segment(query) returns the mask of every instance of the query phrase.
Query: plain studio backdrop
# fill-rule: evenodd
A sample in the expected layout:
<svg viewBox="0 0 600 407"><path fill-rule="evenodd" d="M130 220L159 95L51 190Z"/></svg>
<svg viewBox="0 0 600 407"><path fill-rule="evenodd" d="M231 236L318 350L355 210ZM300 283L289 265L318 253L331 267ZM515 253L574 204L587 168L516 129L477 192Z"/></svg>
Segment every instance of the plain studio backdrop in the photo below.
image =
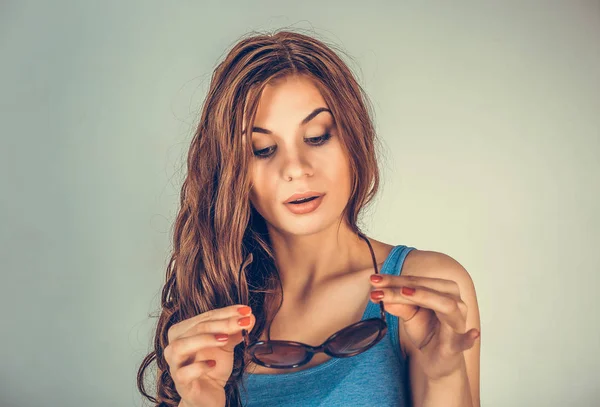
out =
<svg viewBox="0 0 600 407"><path fill-rule="evenodd" d="M286 28L312 30L318 38L337 44L352 58L344 57L373 102L375 126L386 150L381 162L383 185L375 204L365 216L366 233L378 240L446 253L458 260L470 273L477 289L482 325L481 394L482 406L591 406L600 403L598 379L600 332L599 322L600 220L600 7L599 1L367 1L178 1L0 1L1 263L0 407L60 407L142 406L134 381L142 359L150 350L160 295L171 245L172 228L185 169L185 155L213 69L235 42L247 32Z"/></svg>

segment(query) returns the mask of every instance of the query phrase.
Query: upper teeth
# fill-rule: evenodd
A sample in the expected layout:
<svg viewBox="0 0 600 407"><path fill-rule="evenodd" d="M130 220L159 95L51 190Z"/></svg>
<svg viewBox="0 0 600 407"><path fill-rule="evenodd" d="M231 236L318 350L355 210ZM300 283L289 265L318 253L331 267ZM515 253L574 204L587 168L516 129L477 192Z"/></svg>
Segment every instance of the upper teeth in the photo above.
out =
<svg viewBox="0 0 600 407"><path fill-rule="evenodd" d="M298 199L294 201L290 201L293 202L302 202L312 198L314 198L314 196L310 196L312 197L307 197Z"/></svg>

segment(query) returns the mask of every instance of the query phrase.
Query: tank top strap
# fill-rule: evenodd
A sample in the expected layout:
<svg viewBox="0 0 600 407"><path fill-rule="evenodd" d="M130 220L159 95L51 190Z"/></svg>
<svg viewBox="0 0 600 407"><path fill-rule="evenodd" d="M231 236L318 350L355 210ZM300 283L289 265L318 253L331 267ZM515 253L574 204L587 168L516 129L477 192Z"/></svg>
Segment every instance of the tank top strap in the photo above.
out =
<svg viewBox="0 0 600 407"><path fill-rule="evenodd" d="M409 252L415 249L415 247L400 245L396 245L389 254L388 257L379 271L380 274L384 274L397 276L401 275L404 262ZM387 312L386 313L386 320L388 327L388 331L387 335L391 341L392 346L400 364L401 365L406 365L406 361L400 350L398 317ZM379 304L370 300L368 309L364 318L375 318L379 317ZM383 302L385 310L385 298Z"/></svg>
<svg viewBox="0 0 600 407"><path fill-rule="evenodd" d="M416 249L413 247L402 245L396 245L389 254L388 258L383 265L379 272L383 274L393 275L398 276L401 274L403 265L406 257L411 250Z"/></svg>

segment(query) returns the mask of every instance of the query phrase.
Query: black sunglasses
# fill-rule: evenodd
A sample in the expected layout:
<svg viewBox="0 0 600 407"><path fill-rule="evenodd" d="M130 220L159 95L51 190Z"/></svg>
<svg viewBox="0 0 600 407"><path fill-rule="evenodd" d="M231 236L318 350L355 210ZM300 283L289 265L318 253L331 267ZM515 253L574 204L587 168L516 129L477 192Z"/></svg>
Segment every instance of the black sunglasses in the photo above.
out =
<svg viewBox="0 0 600 407"><path fill-rule="evenodd" d="M380 301L380 318L372 318L352 324L334 333L322 345L314 347L300 342L280 340L254 341L250 343L247 331L243 328L242 333L246 347L254 363L266 367L280 369L295 368L307 364L316 353L323 352L332 357L341 358L352 357L364 352L377 344L387 334L387 325L385 317L385 312L382 301ZM375 274L379 274L373 249L367 238L359 232L358 234L368 245L371 253ZM241 302L241 284L238 284L238 298ZM239 270L238 281L241 281L241 274L244 262Z"/></svg>

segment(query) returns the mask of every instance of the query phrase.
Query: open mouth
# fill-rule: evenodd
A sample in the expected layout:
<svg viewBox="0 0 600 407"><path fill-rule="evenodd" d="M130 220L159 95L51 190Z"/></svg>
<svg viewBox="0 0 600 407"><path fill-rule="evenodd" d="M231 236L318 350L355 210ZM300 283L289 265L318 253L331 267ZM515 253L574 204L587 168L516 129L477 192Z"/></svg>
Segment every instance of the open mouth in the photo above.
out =
<svg viewBox="0 0 600 407"><path fill-rule="evenodd" d="M319 198L319 196L313 196L315 197L304 198L293 201L288 202L288 203L293 204L298 204L308 202L313 200Z"/></svg>

